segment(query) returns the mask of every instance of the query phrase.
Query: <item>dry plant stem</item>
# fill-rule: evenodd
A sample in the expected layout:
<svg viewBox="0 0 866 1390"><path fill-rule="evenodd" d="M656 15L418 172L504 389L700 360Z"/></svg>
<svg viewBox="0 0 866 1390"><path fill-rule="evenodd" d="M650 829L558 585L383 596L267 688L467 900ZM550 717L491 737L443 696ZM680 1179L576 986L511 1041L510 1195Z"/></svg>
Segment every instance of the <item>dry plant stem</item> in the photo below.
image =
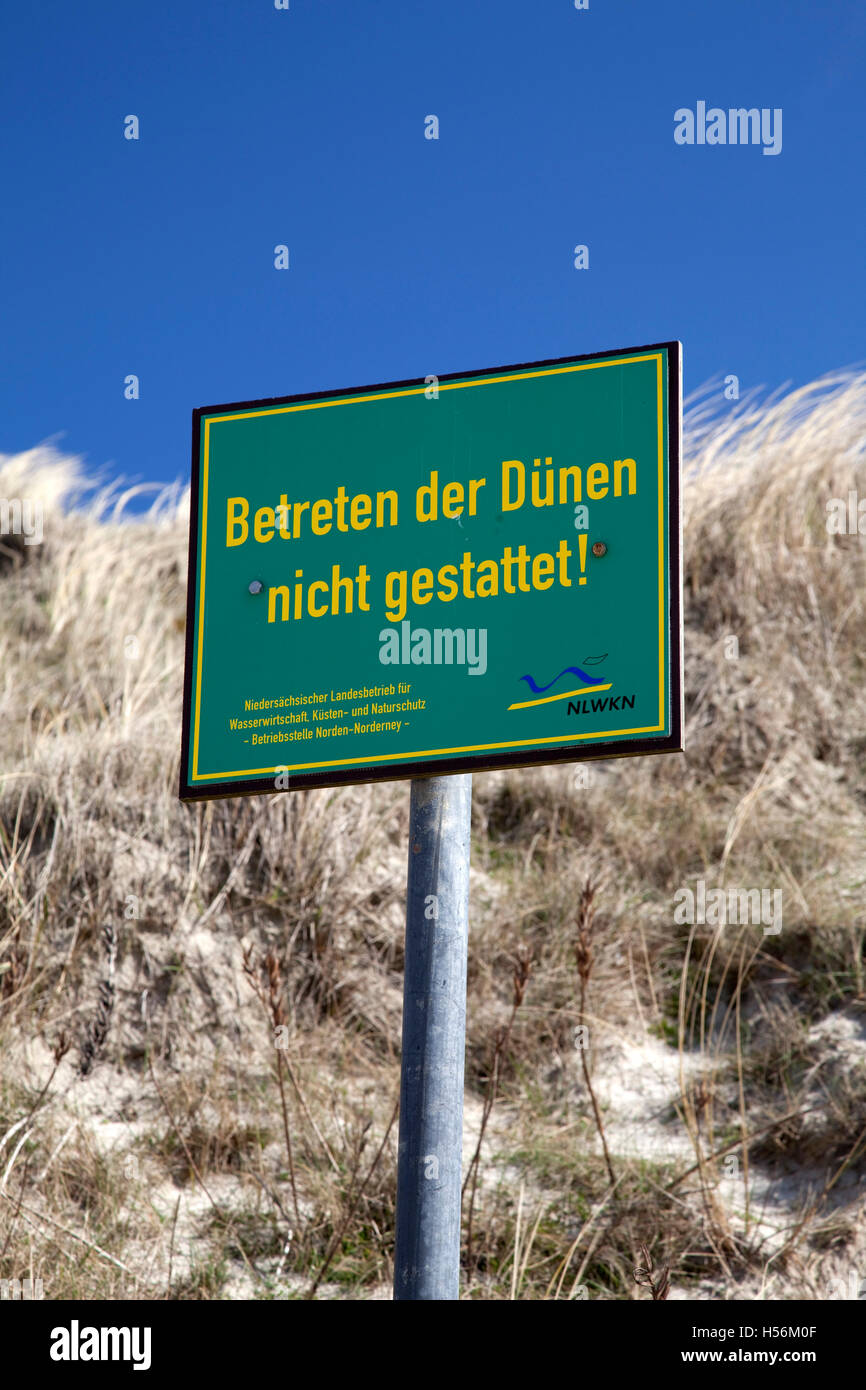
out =
<svg viewBox="0 0 866 1390"><path fill-rule="evenodd" d="M40 1185L44 1183L54 1163L70 1138L78 1126L79 1122L77 1116L65 1131L61 1139L55 1146L44 1167L39 1175L37 1180Z"/></svg>
<svg viewBox="0 0 866 1390"><path fill-rule="evenodd" d="M525 1277L535 1238L545 1210L543 1203L539 1206L534 1223L528 1236L524 1241L522 1219L525 1185L521 1182L518 1199L513 1248L511 1254L512 1267L510 1289L510 1299L516 1301L521 1286ZM507 1261L503 1267L507 1267Z"/></svg>
<svg viewBox="0 0 866 1390"><path fill-rule="evenodd" d="M642 947L648 983L654 1011L657 1019L661 1018L661 1013L656 994L655 987L652 975L644 925L640 921L639 926Z"/></svg>
<svg viewBox="0 0 866 1390"><path fill-rule="evenodd" d="M45 1084L27 1115L25 1123L29 1122L35 1115L42 1105L50 1090L61 1061L70 1048L71 1044L64 1029L60 1034L53 1051L54 1061L54 1066Z"/></svg>
<svg viewBox="0 0 866 1390"><path fill-rule="evenodd" d="M254 1169L251 1169L251 1175L270 1199L286 1223L287 1229L291 1232L292 1226L292 1222L291 1218L285 1209L278 1195L264 1180L260 1173L256 1173Z"/></svg>
<svg viewBox="0 0 866 1390"><path fill-rule="evenodd" d="M524 1193L524 1185L521 1181L519 1192L516 1219L512 1265L511 1292L511 1300L516 1301L518 1281L518 1271L520 1251L521 1222Z"/></svg>
<svg viewBox="0 0 866 1390"><path fill-rule="evenodd" d="M15 1232L20 1213L30 1162L30 1155L28 1155L22 1170L19 1186L17 1203L6 1236L0 1256L0 1260L5 1258L8 1247ZM5 1196L5 1177L4 1184L0 1186L0 1190ZM24 1130L25 1135L29 1136L32 1131ZM10 1160L10 1168L12 1160Z"/></svg>
<svg viewBox="0 0 866 1390"><path fill-rule="evenodd" d="M294 1212L298 1230L300 1230L301 1221L295 1176L293 1153L290 1131L289 1120L282 1070L282 1055L278 1050L277 1063L277 1074L280 1092L284 1134L286 1144Z"/></svg>
<svg viewBox="0 0 866 1390"><path fill-rule="evenodd" d="M467 1265L471 1267L473 1238L473 1216L479 1175L481 1150L487 1126L495 1101L498 1082L500 1057L506 1034L510 1029L510 1023L507 1029L497 1034L490 1080L484 1099L478 1139L462 1189L461 1196L465 1193L466 1185L471 1181L471 1186L467 1220L467 1238L466 1257Z"/></svg>
<svg viewBox="0 0 866 1390"><path fill-rule="evenodd" d="M282 1055L291 1081L303 1112L322 1147L334 1171L339 1173L339 1166L330 1147L321 1132L308 1106L302 1090L287 1055Z"/></svg>
<svg viewBox="0 0 866 1390"><path fill-rule="evenodd" d="M629 975L641 1030L642 1034L646 1032L646 1022L643 1009L641 1002L634 970L634 965L632 953L632 945L630 941L628 944L628 959Z"/></svg>
<svg viewBox="0 0 866 1390"><path fill-rule="evenodd" d="M480 1170L480 1157L485 1133L496 1098L502 1057L511 1037L517 1012L523 1001L532 966L532 954L524 948L520 949L513 970L513 986L512 1009L507 1025L497 1033L494 1048L494 1053L489 1084L485 1093L478 1139L461 1191L462 1198L471 1179L471 1186L467 1222L466 1264L471 1268L472 1258L474 1209Z"/></svg>
<svg viewBox="0 0 866 1390"><path fill-rule="evenodd" d="M745 1229L748 1233L750 1217L750 1191L748 1145L746 1139L747 1124L742 1051L741 1020L741 1000L743 973L743 962L746 946L745 941L741 948L735 996L736 1000L735 1023L738 1093L742 1142L743 1178L745 1197Z"/></svg>
<svg viewBox="0 0 866 1390"><path fill-rule="evenodd" d="M586 1055L587 1049L580 1047L582 1068L586 1086L589 1093L597 1128L602 1145L605 1163L611 1184L617 1182L606 1140L604 1128L597 1101L592 1084ZM582 980L580 991L579 1016L581 1025L583 1026L585 998L585 985Z"/></svg>
<svg viewBox="0 0 866 1390"><path fill-rule="evenodd" d="M287 1028L287 1015L284 1002L284 991L277 955L272 949L268 950L264 962L268 980L268 992L266 996L256 970L252 948L244 952L244 970L251 982L254 990L270 1017L274 1032ZM277 1073L293 1203L297 1230L300 1230L301 1221L294 1166L294 1159L282 1065L284 1060L282 1050L277 1048Z"/></svg>
<svg viewBox="0 0 866 1390"><path fill-rule="evenodd" d="M762 1298L763 1296L763 1286L766 1282L767 1272L771 1264L778 1260L784 1260L787 1252L795 1246L807 1225L814 1217L819 1208L820 1200L807 1205L800 1218L792 1228L790 1233L782 1246L767 1259L762 1276Z"/></svg>
<svg viewBox="0 0 866 1390"><path fill-rule="evenodd" d="M173 1265L174 1247L176 1228L180 1204L180 1197L178 1197L175 1207L172 1223L169 1252L167 1281L165 1299L169 1300L171 1296Z"/></svg>
<svg viewBox="0 0 866 1390"><path fill-rule="evenodd" d="M663 1301L667 1299L669 1292L669 1267L665 1265L656 1278L653 1279L654 1267L648 1246L643 1242L639 1247L644 1264L635 1268L634 1273L635 1280L639 1285L648 1286L651 1290L652 1301Z"/></svg>
<svg viewBox="0 0 866 1390"><path fill-rule="evenodd" d="M580 983L579 1006L579 1026L581 1030L581 1043L586 1026L585 1017L586 990L593 968L592 935L594 912L593 903L597 888L588 878L581 893L578 910L575 952ZM580 1050L583 1075L590 1098L597 1128L602 1146L605 1163L611 1184L616 1181L600 1111L592 1084L587 1058L587 1048L581 1046Z"/></svg>
<svg viewBox="0 0 866 1390"><path fill-rule="evenodd" d="M586 1268L604 1234L610 1231L616 1219L608 1222L606 1228L598 1227L594 1233L591 1241L584 1255L571 1286L568 1296L569 1301L573 1300L580 1285ZM614 1188L608 1188L608 1195L612 1195Z"/></svg>
<svg viewBox="0 0 866 1390"><path fill-rule="evenodd" d="M20 1123L20 1127L26 1127L43 1104L49 1092L61 1061L68 1051L71 1045L64 1030L61 1032L53 1051L54 1065L49 1077L27 1115ZM0 1257L4 1257L15 1230L19 1215L29 1169L30 1158L29 1155L22 1172L19 1187L18 1204L6 1236ZM12 1156L6 1176L10 1173L15 1154ZM8 1133L2 1141L3 1145L9 1136ZM24 1130L28 1136L33 1130ZM71 1131L74 1125L67 1132L67 1137ZM52 1156L52 1161L59 1149Z"/></svg>
<svg viewBox="0 0 866 1390"><path fill-rule="evenodd" d="M692 925L686 946L684 959L681 972L678 1005L678 1052L680 1092L683 1106L682 1117L697 1156L697 1163L691 1171L699 1170L702 1193L706 1199L706 1181L704 1169L704 1160L700 1132L685 1077L685 1040L687 1005L686 994L689 964L692 948L696 933L696 926Z"/></svg>
<svg viewBox="0 0 866 1390"><path fill-rule="evenodd" d="M531 1251L544 1213L544 1207L540 1206L531 1232L525 1245L518 1282L518 1289L522 1285L527 1273Z"/></svg>
<svg viewBox="0 0 866 1390"><path fill-rule="evenodd" d="M399 1111L399 1096L398 1096L383 1138L364 1180L352 1198L352 1191L357 1175L357 1168L350 1189L349 1202L342 1223L332 1237L321 1266L310 1288L305 1296L306 1301L313 1299L333 1259L357 1207L380 1161Z"/></svg>
<svg viewBox="0 0 866 1390"><path fill-rule="evenodd" d="M706 1004L711 968L721 934L716 933L705 956L701 972L687 989L690 962L697 933L694 924L689 934L681 975L678 1006L678 1055L682 1109L677 1108L695 1150L702 1202L708 1223L707 1238L723 1264L711 1230L720 1231L725 1242L730 1242L730 1234L722 1218L715 1190L715 1175L710 1171L701 1132L701 1122L705 1119L707 1131L706 1140L712 1150L713 1137L713 1084L702 1076L694 1087L686 1084L684 1070L686 1023L689 1022L689 1042L694 1044L696 1015L700 1017L699 1043L702 1057L705 1051ZM721 992L721 984L717 990L710 1021L710 1032L713 1028ZM721 976L724 982L730 961Z"/></svg>
<svg viewBox="0 0 866 1390"><path fill-rule="evenodd" d="M733 1000L729 1002L724 1013L720 1030L721 1035L725 1034L733 1009L736 1041L736 1052L741 1129L744 1139L744 1148L743 1153L747 1216L746 1224L748 1225L749 1186L748 1181L748 1153L745 1145L746 1123L746 1111L742 1059L742 1043L740 1033L740 1006L744 973L750 970L758 955L763 953L759 944L753 948L744 967L744 958L746 947L745 933L741 928L736 944L740 946L739 964ZM710 1023L710 1031L714 1028L723 984L733 957L732 951L729 963L725 968L714 1002Z"/></svg>
<svg viewBox="0 0 866 1390"><path fill-rule="evenodd" d="M826 1197L843 1173L853 1160L855 1155L859 1155L866 1143L866 1129L860 1135L845 1158L833 1177L826 1184L821 1197Z"/></svg>

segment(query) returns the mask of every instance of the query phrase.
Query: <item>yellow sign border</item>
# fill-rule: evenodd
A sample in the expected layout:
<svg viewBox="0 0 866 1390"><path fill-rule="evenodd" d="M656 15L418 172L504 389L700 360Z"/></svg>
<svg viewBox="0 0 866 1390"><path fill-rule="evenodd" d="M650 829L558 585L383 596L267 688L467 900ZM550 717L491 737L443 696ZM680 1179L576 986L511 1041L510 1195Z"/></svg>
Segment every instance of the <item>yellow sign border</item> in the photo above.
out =
<svg viewBox="0 0 866 1390"><path fill-rule="evenodd" d="M658 579L659 579L659 723L645 727L417 751L291 765L289 764L204 774L198 771L205 588L210 427L221 422L424 394L426 386L207 417L204 421L202 465L201 550L198 577L200 582L194 714L193 763L190 782L204 782L228 777L262 775L275 772L276 766L284 767L289 773L491 750L536 747L658 731L664 728L665 623L664 623L664 563L662 352L608 359L506 375L483 377L470 381L439 383L439 392L655 360L657 365L657 429L658 429Z"/></svg>

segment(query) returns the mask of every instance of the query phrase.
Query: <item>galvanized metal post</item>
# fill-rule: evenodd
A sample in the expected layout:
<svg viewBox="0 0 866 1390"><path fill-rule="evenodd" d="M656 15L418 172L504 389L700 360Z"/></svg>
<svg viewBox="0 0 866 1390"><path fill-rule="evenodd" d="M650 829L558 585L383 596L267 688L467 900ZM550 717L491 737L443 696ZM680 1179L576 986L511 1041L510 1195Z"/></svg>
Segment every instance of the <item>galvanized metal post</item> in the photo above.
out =
<svg viewBox="0 0 866 1390"><path fill-rule="evenodd" d="M459 1296L463 1106L471 798L471 774L412 780L411 788L403 1015L394 1300L456 1300Z"/></svg>

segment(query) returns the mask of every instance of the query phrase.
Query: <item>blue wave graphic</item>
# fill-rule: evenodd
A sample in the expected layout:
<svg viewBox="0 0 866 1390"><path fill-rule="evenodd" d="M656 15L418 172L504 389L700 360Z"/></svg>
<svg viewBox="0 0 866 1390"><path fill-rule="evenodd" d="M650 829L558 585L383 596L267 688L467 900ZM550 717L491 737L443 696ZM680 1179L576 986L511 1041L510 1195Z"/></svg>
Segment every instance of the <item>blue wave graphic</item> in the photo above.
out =
<svg viewBox="0 0 866 1390"><path fill-rule="evenodd" d="M573 674L577 676L584 682L591 685L598 683L598 677L593 677L579 667L573 666L565 668L547 685L538 686L530 674L524 675L519 678L527 683L534 694L538 695L550 690L565 674Z"/></svg>

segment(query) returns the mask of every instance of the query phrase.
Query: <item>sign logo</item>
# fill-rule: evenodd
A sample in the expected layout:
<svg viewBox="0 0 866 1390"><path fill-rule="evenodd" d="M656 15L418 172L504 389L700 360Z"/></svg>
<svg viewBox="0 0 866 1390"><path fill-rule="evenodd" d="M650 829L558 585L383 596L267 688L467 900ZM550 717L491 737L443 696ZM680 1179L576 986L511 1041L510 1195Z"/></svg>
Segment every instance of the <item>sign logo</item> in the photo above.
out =
<svg viewBox="0 0 866 1390"><path fill-rule="evenodd" d="M548 685L538 686L531 675L522 675L519 680L525 681L535 696L540 698L511 704L509 710L532 708L541 704L550 703L597 691L611 689L611 683L593 683L593 677L579 666L565 667ZM563 691L553 695L546 695L564 676L575 676L584 683L580 688ZM585 658L583 666L599 665L606 660L606 654L602 656Z"/></svg>

